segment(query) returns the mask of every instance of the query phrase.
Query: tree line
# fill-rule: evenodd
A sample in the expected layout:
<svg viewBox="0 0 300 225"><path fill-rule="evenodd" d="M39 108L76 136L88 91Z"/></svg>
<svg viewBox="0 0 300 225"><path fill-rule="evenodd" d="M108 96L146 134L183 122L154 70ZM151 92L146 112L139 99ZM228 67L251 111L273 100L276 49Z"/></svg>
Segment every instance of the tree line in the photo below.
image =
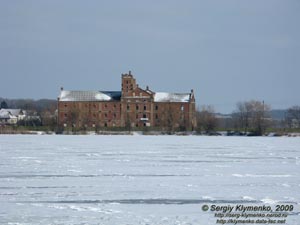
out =
<svg viewBox="0 0 300 225"><path fill-rule="evenodd" d="M300 129L300 106L293 106L285 111L284 120L276 121L272 118L270 114L271 110L271 106L263 101L251 100L250 101L238 102L234 111L228 118L220 117L216 114L214 108L211 106L202 106L200 110L199 108L196 113L197 121L197 131L200 133L210 134L214 134L218 129L223 130L227 130L233 133L241 135L250 135L259 136L265 134L268 128L296 129Z"/></svg>

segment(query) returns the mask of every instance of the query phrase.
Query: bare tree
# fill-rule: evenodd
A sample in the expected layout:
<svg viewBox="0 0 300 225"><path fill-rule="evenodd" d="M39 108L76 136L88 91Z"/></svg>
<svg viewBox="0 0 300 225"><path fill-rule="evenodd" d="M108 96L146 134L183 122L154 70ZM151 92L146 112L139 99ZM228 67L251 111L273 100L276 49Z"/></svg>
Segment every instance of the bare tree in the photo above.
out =
<svg viewBox="0 0 300 225"><path fill-rule="evenodd" d="M73 106L70 112L70 120L69 120L71 123L72 130L74 133L76 125L78 124L79 114L79 109L77 109L77 108Z"/></svg>
<svg viewBox="0 0 300 225"><path fill-rule="evenodd" d="M165 131L169 134L172 134L174 131L174 117L171 106L171 105L170 101L164 108L164 110L162 112L160 123L161 130Z"/></svg>
<svg viewBox="0 0 300 225"><path fill-rule="evenodd" d="M57 119L55 115L55 113L45 109L46 110L43 110L40 114L40 115L42 126L48 126L50 130L54 131L57 125Z"/></svg>
<svg viewBox="0 0 300 225"><path fill-rule="evenodd" d="M250 119L252 108L252 103L250 102L238 102L237 105L237 112L238 110L237 117L237 127L243 128L245 133L248 131L250 123Z"/></svg>
<svg viewBox="0 0 300 225"><path fill-rule="evenodd" d="M131 132L131 120L130 115L127 111L125 121L125 129L130 132Z"/></svg>
<svg viewBox="0 0 300 225"><path fill-rule="evenodd" d="M269 116L270 106L261 101L251 100L252 101L240 102L237 105L237 109L235 113L236 116L238 120L238 128L243 130L246 134L247 131L251 131L254 135L262 135L266 130L266 129L270 124Z"/></svg>
<svg viewBox="0 0 300 225"><path fill-rule="evenodd" d="M197 124L197 128L198 132L200 132L204 131L205 133L209 133L215 130L217 126L217 118L216 118L214 109L212 106L208 105L209 106L203 106L200 111L198 109L196 113Z"/></svg>
<svg viewBox="0 0 300 225"><path fill-rule="evenodd" d="M285 118L285 122L288 126L290 128L299 128L300 126L300 106L295 106L291 107L287 110Z"/></svg>

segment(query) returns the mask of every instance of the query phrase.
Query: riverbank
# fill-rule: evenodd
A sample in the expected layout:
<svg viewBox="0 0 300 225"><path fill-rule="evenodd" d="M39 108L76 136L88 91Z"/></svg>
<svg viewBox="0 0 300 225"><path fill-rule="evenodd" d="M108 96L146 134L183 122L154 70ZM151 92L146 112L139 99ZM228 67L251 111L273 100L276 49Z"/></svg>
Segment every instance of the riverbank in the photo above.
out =
<svg viewBox="0 0 300 225"><path fill-rule="evenodd" d="M229 136L254 136L250 134L245 134L237 132L231 132L223 131L207 133L198 133L194 131L171 132L159 131L119 131L105 130L94 132L96 131L63 131L58 133L54 131L33 130L19 129L7 129L3 130L0 130L0 135L12 135L16 134L31 135L151 135L155 136L162 135L187 136ZM261 136L272 137L300 137L300 132L270 132Z"/></svg>

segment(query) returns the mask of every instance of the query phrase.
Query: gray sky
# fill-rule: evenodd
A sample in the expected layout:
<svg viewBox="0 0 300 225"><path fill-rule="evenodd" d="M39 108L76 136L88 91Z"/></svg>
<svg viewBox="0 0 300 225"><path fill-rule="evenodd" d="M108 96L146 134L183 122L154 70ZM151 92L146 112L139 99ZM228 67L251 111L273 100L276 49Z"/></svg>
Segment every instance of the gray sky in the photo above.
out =
<svg viewBox="0 0 300 225"><path fill-rule="evenodd" d="M232 0L158 1L122 0L118 1L40 0L0 0L0 72L1 80L0 97L13 98L50 98L54 99L58 96L60 86L72 90L120 90L121 74L131 70L141 87L148 85L153 91L188 92L194 88L198 106L205 104L212 104L217 111L224 113L234 111L237 101L252 100L262 100L271 105L273 109L284 108L300 103L299 91L300 75L300 0Z"/></svg>

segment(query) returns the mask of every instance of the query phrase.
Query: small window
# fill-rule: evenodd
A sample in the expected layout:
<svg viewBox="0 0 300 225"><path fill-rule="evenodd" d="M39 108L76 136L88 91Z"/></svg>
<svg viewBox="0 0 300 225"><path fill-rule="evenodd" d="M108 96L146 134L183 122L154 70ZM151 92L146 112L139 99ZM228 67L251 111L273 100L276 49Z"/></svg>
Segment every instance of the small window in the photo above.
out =
<svg viewBox="0 0 300 225"><path fill-rule="evenodd" d="M155 108L155 110L158 110L158 105L156 105Z"/></svg>
<svg viewBox="0 0 300 225"><path fill-rule="evenodd" d="M145 104L144 106L144 110L148 109L147 108Z"/></svg>
<svg viewBox="0 0 300 225"><path fill-rule="evenodd" d="M66 104L63 106L67 107L69 105Z"/></svg>
<svg viewBox="0 0 300 225"><path fill-rule="evenodd" d="M158 114L155 114L155 118L158 119Z"/></svg>
<svg viewBox="0 0 300 225"><path fill-rule="evenodd" d="M147 118L146 114L143 114L143 118Z"/></svg>
<svg viewBox="0 0 300 225"><path fill-rule="evenodd" d="M107 113L105 113L105 118L107 118Z"/></svg>
<svg viewBox="0 0 300 225"><path fill-rule="evenodd" d="M128 106L127 104L127 110L131 109L130 108L129 104Z"/></svg>
<svg viewBox="0 0 300 225"><path fill-rule="evenodd" d="M105 127L107 127L107 123L105 121L104 126Z"/></svg>
<svg viewBox="0 0 300 225"><path fill-rule="evenodd" d="M136 106L136 110L139 110L139 106L137 104Z"/></svg>
<svg viewBox="0 0 300 225"><path fill-rule="evenodd" d="M114 112L113 117L116 118L116 114Z"/></svg>
<svg viewBox="0 0 300 225"><path fill-rule="evenodd" d="M181 111L184 111L184 106L182 104L181 109Z"/></svg>
<svg viewBox="0 0 300 225"><path fill-rule="evenodd" d="M139 114L136 114L136 118L137 120L139 116L137 115Z"/></svg>

